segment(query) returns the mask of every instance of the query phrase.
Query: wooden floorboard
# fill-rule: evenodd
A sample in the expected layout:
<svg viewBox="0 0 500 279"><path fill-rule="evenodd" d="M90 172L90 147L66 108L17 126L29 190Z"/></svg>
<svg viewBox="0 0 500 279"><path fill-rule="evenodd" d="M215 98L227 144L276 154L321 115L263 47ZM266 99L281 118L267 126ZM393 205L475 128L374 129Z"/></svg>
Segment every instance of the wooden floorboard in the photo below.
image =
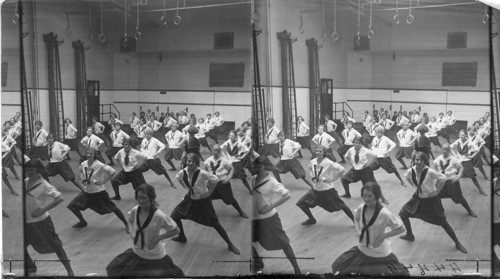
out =
<svg viewBox="0 0 500 279"><path fill-rule="evenodd" d="M448 276L476 272L476 262L456 262L462 271L453 272L447 259L490 259L490 221L491 196L485 197L480 195L470 179L461 179L462 190L471 207L479 217L475 218L468 216L464 208L448 199L442 202L449 222L469 253L465 255L456 250L452 241L441 228L415 219L411 219L416 241L410 243L393 236L391 243L392 250L403 264L414 267L409 269L411 275L421 276L418 264L429 268L424 275ZM236 211L219 200L213 202L221 223L241 252L240 257L229 252L225 243L215 230L187 221L183 221L188 241L185 245L168 240L164 242L168 253L176 264L189 276L250 274L248 261L251 255L251 222L238 216ZM313 259L298 260L303 273L330 273L333 261L341 254L357 244L354 226L343 212L329 213L317 207L312 211L318 222L315 226L306 227L299 224L307 218L295 204L309 188L300 180L295 180L291 174L281 175L284 184L291 192L292 198L277 209L297 257L313 257ZM64 202L50 212L56 228L76 274L82 276L92 273L102 276L106 276L105 267L116 255L131 247L132 243L118 218L112 214L101 216L89 210L82 213L88 222L88 227L78 230L71 228L78 221L65 206L79 193L71 183L65 183L59 176L50 180L63 194ZM10 219L3 218L3 250L5 259L22 259L22 206L20 197L12 196L5 185L2 189L3 208L10 214ZM390 175L380 169L374 173L389 201L388 209L397 214L413 193L414 189L401 187L394 175ZM150 171L144 174L146 181L156 187L160 208L169 215L186 193L183 189L173 189L167 186L165 179ZM251 213L252 198L239 180L232 180L234 195L247 215ZM286 259L264 259L266 273L290 273L294 270ZM66 272L59 262L39 262L37 276L65 276ZM122 200L116 204L125 214L136 204L131 185L121 186ZM360 193L361 183L351 185L352 198L344 200L352 210L362 203ZM55 254L39 255L31 247L27 250L34 259L56 259ZM283 251L266 251L258 247L262 257L284 257ZM490 181L484 180L478 171L478 179L487 193L491 195ZM490 275L490 262L481 262L479 266L483 275ZM21 181L15 181L8 170L10 180L16 190L21 191ZM18 275L22 275L22 263L13 263L13 271ZM306 169L311 153L302 151L306 158L299 159ZM343 194L341 182L336 180L335 186L339 193ZM445 265L445 270L436 271L433 263ZM78 169L76 160L69 162L73 169ZM8 266L4 263L2 272L8 272ZM202 149L204 158L208 157L207 150ZM112 188L108 186L107 191L112 195ZM175 172L169 171L170 176L174 178ZM398 169L400 163L393 159ZM218 262L214 261L242 261L238 262ZM491 171L487 165L486 172Z"/></svg>

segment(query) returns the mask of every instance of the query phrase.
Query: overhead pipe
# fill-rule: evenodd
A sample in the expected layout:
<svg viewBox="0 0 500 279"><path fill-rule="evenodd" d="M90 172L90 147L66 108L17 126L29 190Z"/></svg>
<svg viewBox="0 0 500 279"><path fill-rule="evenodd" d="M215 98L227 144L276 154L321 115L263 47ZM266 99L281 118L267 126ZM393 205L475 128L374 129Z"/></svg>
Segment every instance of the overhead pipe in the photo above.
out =
<svg viewBox="0 0 500 279"><path fill-rule="evenodd" d="M186 10L192 9L209 8L229 6L230 6L246 4L251 4L251 1L243 1L239 2L232 3L216 4L206 5L194 6L190 6L175 8L162 9L150 10L146 10L140 12L142 13L147 13L160 12L167 11Z"/></svg>

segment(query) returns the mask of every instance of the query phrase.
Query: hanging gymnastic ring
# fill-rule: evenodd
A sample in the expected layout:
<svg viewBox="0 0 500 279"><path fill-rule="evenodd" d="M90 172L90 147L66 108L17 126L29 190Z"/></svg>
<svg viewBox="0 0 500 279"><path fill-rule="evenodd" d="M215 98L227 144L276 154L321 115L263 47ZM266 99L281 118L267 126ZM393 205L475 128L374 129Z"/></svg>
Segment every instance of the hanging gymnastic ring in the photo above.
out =
<svg viewBox="0 0 500 279"><path fill-rule="evenodd" d="M300 27L299 28L299 33L302 34L306 31L305 30L302 26Z"/></svg>
<svg viewBox="0 0 500 279"><path fill-rule="evenodd" d="M18 24L17 23L20 17L19 14L15 14L13 17L12 21L14 24Z"/></svg>
<svg viewBox="0 0 500 279"><path fill-rule="evenodd" d="M182 18L178 15L176 15L176 17L174 19L174 23L175 25L179 25L181 21Z"/></svg>
<svg viewBox="0 0 500 279"><path fill-rule="evenodd" d="M484 14L483 19L482 17L482 21L485 25L487 23L489 19L489 15L488 14Z"/></svg>
<svg viewBox="0 0 500 279"><path fill-rule="evenodd" d="M139 40L142 35L140 31L138 29L135 33L134 38L137 40Z"/></svg>
<svg viewBox="0 0 500 279"><path fill-rule="evenodd" d="M166 26L168 22L168 19L166 15L164 15L161 17L161 21L164 26Z"/></svg>
<svg viewBox="0 0 500 279"><path fill-rule="evenodd" d="M107 40L107 39L106 35L103 33L99 35L98 39L101 45L102 44Z"/></svg>
<svg viewBox="0 0 500 279"><path fill-rule="evenodd" d="M397 25L398 24L400 23L399 16L397 13L396 15L394 15L393 19Z"/></svg>
<svg viewBox="0 0 500 279"><path fill-rule="evenodd" d="M414 16L410 14L410 16L409 14L406 20L408 24L410 24L414 22Z"/></svg>
<svg viewBox="0 0 500 279"><path fill-rule="evenodd" d="M331 36L333 41L337 41L339 38L340 37L338 33L336 32L337 31L333 32Z"/></svg>
<svg viewBox="0 0 500 279"><path fill-rule="evenodd" d="M125 47L127 47L127 42L128 40L126 36L125 37L123 43L122 41L122 46Z"/></svg>
<svg viewBox="0 0 500 279"><path fill-rule="evenodd" d="M374 31L370 29L369 30L367 33L368 38L372 39L371 38L373 37L374 33Z"/></svg>
<svg viewBox="0 0 500 279"><path fill-rule="evenodd" d="M252 20L255 22L259 22L261 18L260 14L258 12L254 12L252 15Z"/></svg>

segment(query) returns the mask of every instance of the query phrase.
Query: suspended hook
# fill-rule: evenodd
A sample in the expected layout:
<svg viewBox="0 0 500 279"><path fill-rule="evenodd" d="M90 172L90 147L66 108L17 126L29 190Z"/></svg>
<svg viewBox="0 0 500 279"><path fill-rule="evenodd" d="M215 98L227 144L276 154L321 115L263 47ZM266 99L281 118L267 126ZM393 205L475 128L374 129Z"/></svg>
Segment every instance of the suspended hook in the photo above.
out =
<svg viewBox="0 0 500 279"><path fill-rule="evenodd" d="M88 1L89 5L89 34L88 39L90 44L92 44L94 40L92 32L92 21L91 4L91 0Z"/></svg>
<svg viewBox="0 0 500 279"><path fill-rule="evenodd" d="M252 15L252 20L255 22L261 21L260 20L261 17L258 11L258 9L259 5L258 5L257 1L254 1L254 13Z"/></svg>
<svg viewBox="0 0 500 279"><path fill-rule="evenodd" d="M134 35L134 37L137 41L138 40L140 39L142 35L140 31L138 30L137 29Z"/></svg>
<svg viewBox="0 0 500 279"><path fill-rule="evenodd" d="M167 17L166 6L166 0L163 0L163 13L161 19L162 24L165 26L167 26L168 21Z"/></svg>
<svg viewBox="0 0 500 279"><path fill-rule="evenodd" d="M66 11L65 15L66 13L67 25L66 34L69 36L71 36L70 22L69 15Z"/></svg>
<svg viewBox="0 0 500 279"><path fill-rule="evenodd" d="M128 44L127 43L128 39L126 35L128 34L125 34L124 41L123 39L122 45L125 49L126 48Z"/></svg>
<svg viewBox="0 0 500 279"><path fill-rule="evenodd" d="M368 38L372 39L371 38L373 37L374 33L375 32L371 29L369 29L369 31L367 33Z"/></svg>
<svg viewBox="0 0 500 279"><path fill-rule="evenodd" d="M20 16L18 12L18 4L20 3L16 2L15 5L15 11L12 21L15 24L17 24L18 20L19 20Z"/></svg>
<svg viewBox="0 0 500 279"><path fill-rule="evenodd" d="M323 1L322 10L322 35L321 39L323 43L325 41L327 36L325 30L325 19L324 21L325 17L324 13L325 11L325 4Z"/></svg>
<svg viewBox="0 0 500 279"><path fill-rule="evenodd" d="M338 33L337 34L336 23L336 15L337 15L336 11L337 1L335 0L334 3L334 18L333 31L331 35L333 41L337 41L339 38L340 37Z"/></svg>
<svg viewBox="0 0 500 279"><path fill-rule="evenodd" d="M102 44L106 41L107 38L105 34L104 35L104 30L103 13L103 7L102 0L101 0L100 4L101 12L100 17L101 15L101 23L100 21L101 27L101 32L99 36L98 35L98 39L101 45Z"/></svg>
<svg viewBox="0 0 500 279"><path fill-rule="evenodd" d="M409 24L413 23L414 19L414 16L412 14L412 1L410 0L409 5L409 14L406 19L407 23Z"/></svg>
<svg viewBox="0 0 500 279"><path fill-rule="evenodd" d="M140 12L139 9L139 5L137 5L137 9L136 16L137 14L136 21L136 31L134 35L134 38L137 40L139 40L142 35L140 31L139 30L139 16Z"/></svg>
<svg viewBox="0 0 500 279"><path fill-rule="evenodd" d="M98 37L98 41L99 39L100 44L103 44L107 39L106 35L102 33L102 35L101 33Z"/></svg>
<svg viewBox="0 0 500 279"><path fill-rule="evenodd" d="M357 36L356 43L359 47L361 39L360 36L360 32L357 32Z"/></svg>
<svg viewBox="0 0 500 279"><path fill-rule="evenodd" d="M176 15L174 19L174 23L175 25L179 25L181 21L182 18L179 15L179 0L177 0L177 4Z"/></svg>
<svg viewBox="0 0 500 279"><path fill-rule="evenodd" d="M300 15L300 22L299 33L302 34L306 31L305 30L303 26L303 18L302 11L299 11Z"/></svg>
<svg viewBox="0 0 500 279"><path fill-rule="evenodd" d="M489 20L488 9L488 5L485 5L485 10L482 20L482 21L485 25Z"/></svg>

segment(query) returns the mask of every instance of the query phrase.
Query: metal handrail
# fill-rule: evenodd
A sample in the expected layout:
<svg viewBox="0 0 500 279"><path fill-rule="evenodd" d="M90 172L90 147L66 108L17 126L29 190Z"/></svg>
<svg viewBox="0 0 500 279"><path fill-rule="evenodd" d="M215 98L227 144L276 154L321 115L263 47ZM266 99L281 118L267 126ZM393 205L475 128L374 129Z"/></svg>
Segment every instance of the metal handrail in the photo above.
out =
<svg viewBox="0 0 500 279"><path fill-rule="evenodd" d="M105 115L109 115L113 112L112 109L113 107L116 112L117 116L117 118L121 120L121 116L120 112L116 107L114 104L101 104L100 107L101 107L100 112L100 120L103 121L104 121L103 116ZM104 108L106 105L109 109L109 111L105 112L104 113Z"/></svg>
<svg viewBox="0 0 500 279"><path fill-rule="evenodd" d="M353 110L347 102L333 102L334 108L333 115L334 113L333 117L332 115L333 119L340 119L336 117L337 113L342 113L342 117L341 118L343 117L343 113L345 112L349 112L351 117L353 117ZM342 106L341 109L342 110L337 110L337 105ZM346 105L348 109L347 111L346 109Z"/></svg>

